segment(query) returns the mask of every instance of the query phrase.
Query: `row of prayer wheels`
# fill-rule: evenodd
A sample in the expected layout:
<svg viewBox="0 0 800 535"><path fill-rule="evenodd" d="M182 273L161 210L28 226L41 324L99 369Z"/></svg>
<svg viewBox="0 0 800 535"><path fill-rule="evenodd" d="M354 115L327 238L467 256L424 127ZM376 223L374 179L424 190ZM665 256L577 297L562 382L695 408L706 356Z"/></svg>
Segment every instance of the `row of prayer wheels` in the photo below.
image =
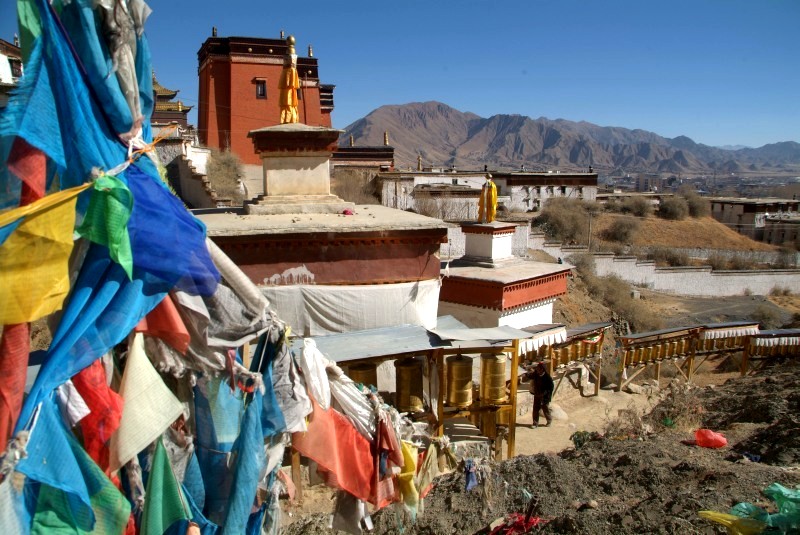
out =
<svg viewBox="0 0 800 535"><path fill-rule="evenodd" d="M446 401L447 405L460 408L470 407L473 401L473 388L472 374L473 358L462 355L457 355L446 358L446 378L447 390ZM478 395L482 402L486 404L500 404L506 402L506 355L484 354L480 358L480 387Z"/></svg>
<svg viewBox="0 0 800 535"><path fill-rule="evenodd" d="M396 382L395 407L401 412L420 412L424 410L423 381L423 358L407 358L395 361ZM465 408L473 404L473 383L472 376L473 358L461 355L457 355L446 358L446 404L453 407ZM481 361L479 398L486 404L501 404L507 401L506 388L506 355L485 354L480 357ZM348 375L354 382L377 386L377 366L373 363L354 364L348 368Z"/></svg>
<svg viewBox="0 0 800 535"><path fill-rule="evenodd" d="M666 358L680 357L687 355L690 351L690 339L682 339L678 340L664 342L658 345L648 346L643 346L625 350L624 355L624 361L627 366L646 363Z"/></svg>
<svg viewBox="0 0 800 535"><path fill-rule="evenodd" d="M739 349L743 348L745 337L742 336L714 339L700 340L699 350L704 351L709 351L731 349Z"/></svg>

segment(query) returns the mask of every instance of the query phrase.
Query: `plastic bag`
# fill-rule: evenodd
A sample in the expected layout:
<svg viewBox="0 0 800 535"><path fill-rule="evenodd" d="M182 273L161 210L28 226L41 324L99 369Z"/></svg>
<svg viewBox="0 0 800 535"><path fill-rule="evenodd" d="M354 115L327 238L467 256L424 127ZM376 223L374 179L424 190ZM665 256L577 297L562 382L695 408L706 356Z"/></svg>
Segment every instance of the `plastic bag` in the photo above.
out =
<svg viewBox="0 0 800 535"><path fill-rule="evenodd" d="M698 429L695 434L695 441L698 446L709 448L720 448L727 445L727 439L721 434L708 429Z"/></svg>

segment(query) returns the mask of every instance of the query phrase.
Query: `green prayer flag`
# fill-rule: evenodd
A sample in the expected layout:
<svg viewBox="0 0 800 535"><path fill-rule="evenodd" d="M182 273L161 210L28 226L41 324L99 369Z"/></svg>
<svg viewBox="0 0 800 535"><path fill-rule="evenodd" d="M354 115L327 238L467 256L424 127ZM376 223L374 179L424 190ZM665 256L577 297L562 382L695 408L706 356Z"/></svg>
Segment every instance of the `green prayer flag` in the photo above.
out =
<svg viewBox="0 0 800 535"><path fill-rule="evenodd" d="M151 464L151 469L147 481L144 508L141 521L141 535L160 535L175 522L182 519L191 519L186 509L179 485L172 470L166 451L160 437L156 442L156 447Z"/></svg>
<svg viewBox="0 0 800 535"><path fill-rule="evenodd" d="M43 483L37 496L36 508L31 527L31 535L75 534L122 535L125 531L131 511L130 503L121 492L117 489L100 468L74 439L70 438L69 443L80 470L80 475L83 479L90 494L90 509L72 495L62 490Z"/></svg>
<svg viewBox="0 0 800 535"><path fill-rule="evenodd" d="M133 195L125 184L120 180L114 177L106 175L95 179L91 198L83 221L77 230L78 234L91 241L107 247L111 258L122 266L129 278L132 279L133 265L132 251L127 226L133 207Z"/></svg>
<svg viewBox="0 0 800 535"><path fill-rule="evenodd" d="M30 56L35 39L41 34L41 21L39 15L38 9L34 4L34 0L17 0L17 12L20 37L21 50L23 63L27 62Z"/></svg>

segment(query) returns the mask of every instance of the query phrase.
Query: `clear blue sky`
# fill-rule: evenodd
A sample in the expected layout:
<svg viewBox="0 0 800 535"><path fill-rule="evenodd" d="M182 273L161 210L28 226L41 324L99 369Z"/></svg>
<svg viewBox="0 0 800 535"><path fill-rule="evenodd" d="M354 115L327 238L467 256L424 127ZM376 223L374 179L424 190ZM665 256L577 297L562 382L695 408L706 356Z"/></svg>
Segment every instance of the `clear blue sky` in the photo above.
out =
<svg viewBox="0 0 800 535"><path fill-rule="evenodd" d="M318 2L286 2L239 0L150 0L153 13L146 26L159 82L179 91L184 102L197 105L197 50L216 25L220 36L278 37L280 29L296 36L301 55L312 43L323 83L336 84L334 126L341 129L381 105L435 100L484 117L504 113L588 121L599 125L646 129L671 138L682 134L709 145L738 144L756 146L786 140L800 141L800 0L547 0L430 0ZM0 36L10 41L15 29L13 0L0 0Z"/></svg>

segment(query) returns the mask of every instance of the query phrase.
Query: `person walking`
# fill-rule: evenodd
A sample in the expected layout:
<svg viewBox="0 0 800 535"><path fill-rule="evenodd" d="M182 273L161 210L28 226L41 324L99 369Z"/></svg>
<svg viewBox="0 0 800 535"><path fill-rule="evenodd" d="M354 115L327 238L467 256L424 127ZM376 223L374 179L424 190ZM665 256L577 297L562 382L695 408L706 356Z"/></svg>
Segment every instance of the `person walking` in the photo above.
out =
<svg viewBox="0 0 800 535"><path fill-rule="evenodd" d="M539 427L539 414L541 410L546 420L545 427L549 427L552 422L552 417L549 405L553 394L554 387L554 383L552 378L547 371L543 363L538 363L533 372L528 372L527 376L530 381L530 390L533 396L533 404L532 427Z"/></svg>

